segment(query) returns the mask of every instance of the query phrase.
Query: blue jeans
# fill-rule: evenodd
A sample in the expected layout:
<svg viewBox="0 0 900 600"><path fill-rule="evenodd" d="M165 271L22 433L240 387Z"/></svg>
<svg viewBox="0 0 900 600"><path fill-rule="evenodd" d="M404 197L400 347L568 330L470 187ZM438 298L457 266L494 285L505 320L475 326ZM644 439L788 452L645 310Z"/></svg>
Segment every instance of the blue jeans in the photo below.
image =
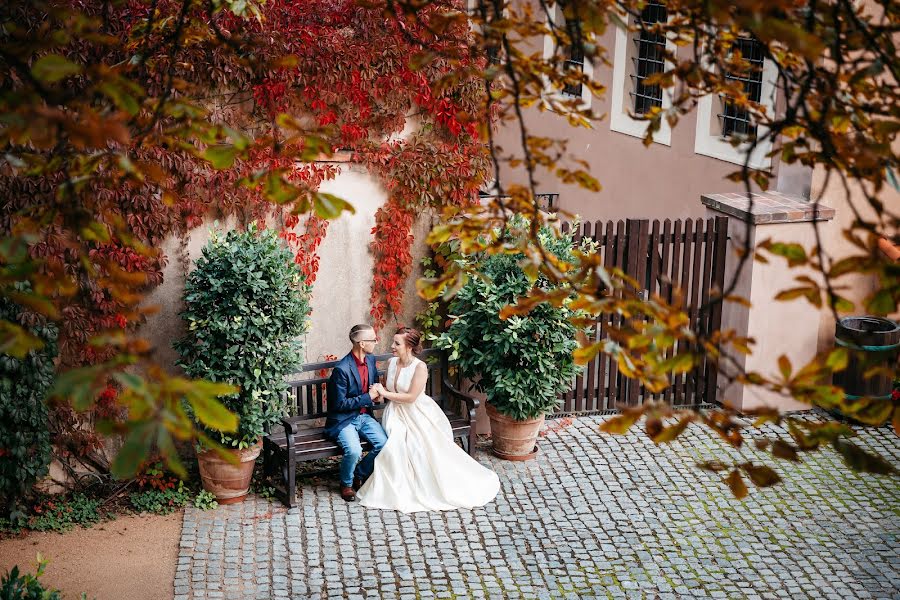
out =
<svg viewBox="0 0 900 600"><path fill-rule="evenodd" d="M344 454L340 466L340 476L341 484L345 486L352 486L354 474L361 479L365 479L370 476L374 468L374 460L387 441L386 433L379 423L368 414L359 414L342 429L338 435L337 442L342 447ZM372 444L373 449L361 461L362 451L360 436Z"/></svg>

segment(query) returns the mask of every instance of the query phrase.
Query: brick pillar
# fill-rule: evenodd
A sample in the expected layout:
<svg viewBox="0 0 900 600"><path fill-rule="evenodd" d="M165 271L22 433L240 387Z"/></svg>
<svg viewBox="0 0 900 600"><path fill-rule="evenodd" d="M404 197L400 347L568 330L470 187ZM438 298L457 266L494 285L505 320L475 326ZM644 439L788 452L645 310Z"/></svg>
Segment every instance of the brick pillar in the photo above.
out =
<svg viewBox="0 0 900 600"><path fill-rule="evenodd" d="M769 264L749 259L744 264L732 293L750 300L752 307L748 308L736 302L726 302L723 307L721 329L734 329L738 335L754 338L753 354L749 356L730 350L726 351L739 366L748 371L757 371L768 377L778 373L777 358L784 353L790 359L795 371L815 356L821 311L804 299L777 302L774 298L780 291L802 285L793 279L798 275L807 275L818 281L818 277L807 268L788 268L785 259L768 255ZM823 239L836 234L833 228L834 209L811 202L801 197L776 192L703 194L700 201L707 207L707 216L729 216L725 278L726 287L735 278L740 253L748 239L751 250L766 239L802 245L808 252L815 247L815 225ZM776 406L782 410L802 410L810 407L792 399L752 386L728 382L725 374L720 372L717 389L717 401L730 403L741 411L763 405Z"/></svg>

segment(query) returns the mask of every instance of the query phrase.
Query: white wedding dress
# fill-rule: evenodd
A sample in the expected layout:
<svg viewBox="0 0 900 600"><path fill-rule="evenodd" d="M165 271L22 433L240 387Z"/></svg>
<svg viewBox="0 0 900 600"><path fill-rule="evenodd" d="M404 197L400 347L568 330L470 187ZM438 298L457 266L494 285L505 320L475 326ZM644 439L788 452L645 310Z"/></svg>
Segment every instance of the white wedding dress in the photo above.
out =
<svg viewBox="0 0 900 600"><path fill-rule="evenodd" d="M480 506L489 502L497 495L500 485L498 475L475 460L454 442L450 423L440 407L432 398L423 392L414 403L389 402L384 411L382 424L388 436L387 442L376 458L373 473L357 494L360 503L367 507L396 510L406 513L422 511L437 511ZM397 373L398 359L393 357L388 364L386 390L407 393L417 366L421 361L417 359Z"/></svg>

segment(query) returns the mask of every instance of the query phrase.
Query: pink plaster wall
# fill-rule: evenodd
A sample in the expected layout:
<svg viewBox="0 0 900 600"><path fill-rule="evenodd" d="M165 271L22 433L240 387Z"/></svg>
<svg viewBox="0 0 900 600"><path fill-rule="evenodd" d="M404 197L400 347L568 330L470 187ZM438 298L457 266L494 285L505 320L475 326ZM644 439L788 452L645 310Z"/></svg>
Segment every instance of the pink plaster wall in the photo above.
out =
<svg viewBox="0 0 900 600"><path fill-rule="evenodd" d="M592 98L592 111L602 117L595 121L592 129L576 128L555 113L529 109L524 118L532 135L567 139L569 152L589 163L589 172L601 182L602 191L594 193L577 186L563 184L553 175L545 171L538 174L537 191L541 193L560 193L559 207L588 219L703 217L705 211L700 201L701 193L745 191L744 186L724 178L740 168L736 164L694 153L696 116L694 112L684 116L672 132L671 147L656 143L646 148L640 138L610 130L609 114L611 108L613 65L596 64L594 68L593 78L606 87L607 93L601 98ZM777 160L773 158L773 176L771 188L800 195L808 195L810 173L802 169L787 169L780 174ZM521 157L520 131L514 123L505 122L499 128L495 139L505 152ZM525 183L524 171L503 165L501 169L501 183ZM607 48L612 63L615 49L615 27L611 27L599 43ZM535 52L541 52L542 41L532 45Z"/></svg>

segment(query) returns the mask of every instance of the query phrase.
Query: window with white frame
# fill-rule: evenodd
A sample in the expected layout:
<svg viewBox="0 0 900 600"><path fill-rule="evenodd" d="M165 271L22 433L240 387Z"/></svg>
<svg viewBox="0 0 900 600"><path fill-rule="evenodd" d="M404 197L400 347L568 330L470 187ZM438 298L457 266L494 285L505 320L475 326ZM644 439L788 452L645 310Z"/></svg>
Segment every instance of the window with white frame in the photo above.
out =
<svg viewBox="0 0 900 600"><path fill-rule="evenodd" d="M750 112L727 95L715 95L709 94L698 101L695 146L695 153L742 165L746 163L753 169L767 169L771 167L771 158L766 156L773 146L770 139L762 139L754 144L754 140L765 137L766 130L764 126L753 122ZM726 80L739 82L748 99L759 104L769 113L775 110L777 66L765 56L764 47L761 42L749 36L736 38L731 51L739 54L747 66L743 69L725 72ZM741 141L735 146L732 142L736 140Z"/></svg>
<svg viewBox="0 0 900 600"><path fill-rule="evenodd" d="M612 92L612 108L610 118L610 130L641 138L645 136L649 122L641 117L648 114L656 107L664 110L672 106L669 94L658 84L647 82L648 78L655 74L664 72L669 64L665 61L666 52L674 54L677 48L664 34L654 31L654 26L659 23L665 23L668 17L665 2L658 0L649 0L637 17L628 16L624 21L625 28L619 26L616 31ZM671 145L671 128L664 119L660 128L653 136L654 142Z"/></svg>
<svg viewBox="0 0 900 600"><path fill-rule="evenodd" d="M590 79L593 74L593 65L590 60L586 60L583 51L583 31L573 22L567 22L563 15L558 2L550 9L549 14L553 28L565 31L570 41L570 45L565 48L557 48L557 36L551 35L545 35L543 58L547 59L558 53L565 55L564 69L581 72ZM581 98L580 109L587 110L591 107L592 96L590 88L580 83L563 86L562 95L566 97Z"/></svg>

